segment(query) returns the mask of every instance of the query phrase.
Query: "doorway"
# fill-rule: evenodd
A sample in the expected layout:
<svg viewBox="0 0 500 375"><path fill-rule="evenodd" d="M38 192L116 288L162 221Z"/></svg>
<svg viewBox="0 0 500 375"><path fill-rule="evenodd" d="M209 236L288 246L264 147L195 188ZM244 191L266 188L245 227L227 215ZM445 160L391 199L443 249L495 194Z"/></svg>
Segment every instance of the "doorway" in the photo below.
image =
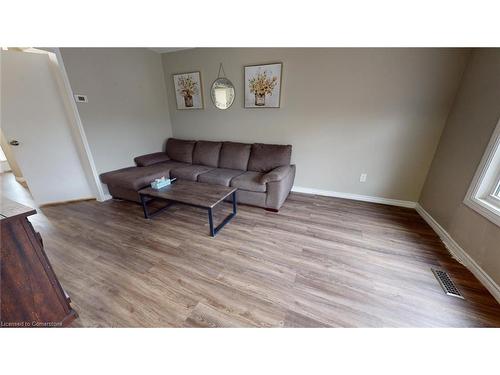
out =
<svg viewBox="0 0 500 375"><path fill-rule="evenodd" d="M54 53L33 49L10 48L1 52L1 84L2 98L1 107L2 147L16 181L29 184L29 190L37 206L75 200L96 198L83 166L77 145L77 140L73 131L66 103L68 99L61 88L58 65ZM11 159L15 161L19 173L15 174ZM10 177L7 181L13 181Z"/></svg>
<svg viewBox="0 0 500 375"><path fill-rule="evenodd" d="M37 207L30 192L26 181L15 159L14 155L1 130L0 131L0 180L2 195L9 199L31 207Z"/></svg>
<svg viewBox="0 0 500 375"><path fill-rule="evenodd" d="M9 172L11 171L11 169L6 157L5 153L4 152L0 145L0 173Z"/></svg>

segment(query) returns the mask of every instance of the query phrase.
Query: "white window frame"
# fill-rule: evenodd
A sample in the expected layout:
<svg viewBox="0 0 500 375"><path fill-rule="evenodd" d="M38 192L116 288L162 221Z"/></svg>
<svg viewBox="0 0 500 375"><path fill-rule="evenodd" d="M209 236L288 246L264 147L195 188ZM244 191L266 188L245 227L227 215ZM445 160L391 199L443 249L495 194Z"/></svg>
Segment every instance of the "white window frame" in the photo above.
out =
<svg viewBox="0 0 500 375"><path fill-rule="evenodd" d="M500 195L498 194L500 187L500 118L481 161L463 203L497 225L500 226Z"/></svg>

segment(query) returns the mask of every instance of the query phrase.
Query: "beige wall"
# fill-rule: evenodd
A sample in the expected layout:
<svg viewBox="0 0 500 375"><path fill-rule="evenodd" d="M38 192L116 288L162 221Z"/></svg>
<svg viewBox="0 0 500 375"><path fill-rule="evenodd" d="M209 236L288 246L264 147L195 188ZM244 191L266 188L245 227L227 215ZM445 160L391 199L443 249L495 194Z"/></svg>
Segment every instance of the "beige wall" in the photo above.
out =
<svg viewBox="0 0 500 375"><path fill-rule="evenodd" d="M474 52L465 72L462 83L442 136L420 200L421 204L453 238L496 282L500 285L500 228L466 206L462 203L481 159L500 116L500 49L479 49Z"/></svg>
<svg viewBox="0 0 500 375"><path fill-rule="evenodd" d="M470 50L444 49L308 49L302 48L280 49L259 49L224 48L220 49L196 49L163 54L163 62L174 136L182 138L278 143L289 143L293 145L293 160L297 165L296 186L404 200L417 201L466 62ZM280 109L243 109L243 66L267 62L283 62L282 100ZM204 89L205 110L176 110L172 73L201 70ZM236 87L236 100L228 111L217 110L210 101L209 88L217 74L220 61L224 64L226 74ZM360 173L368 173L367 183L359 183Z"/></svg>
<svg viewBox="0 0 500 375"><path fill-rule="evenodd" d="M160 55L150 50L142 48L62 48L61 53L73 93L88 95L88 103L77 103L78 109L98 173L104 172L131 165L135 156L161 150L165 141L172 133L169 117L164 79Z"/></svg>

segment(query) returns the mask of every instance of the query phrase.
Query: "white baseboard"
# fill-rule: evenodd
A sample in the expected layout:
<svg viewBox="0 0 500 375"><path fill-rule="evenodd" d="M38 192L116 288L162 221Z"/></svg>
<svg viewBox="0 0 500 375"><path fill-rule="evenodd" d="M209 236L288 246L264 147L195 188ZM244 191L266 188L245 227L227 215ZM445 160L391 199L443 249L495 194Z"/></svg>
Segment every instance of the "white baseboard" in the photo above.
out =
<svg viewBox="0 0 500 375"><path fill-rule="evenodd" d="M43 202L38 205L41 207L46 207L51 206L68 204L94 200L97 199L94 197L87 197L83 198L80 198L72 199L57 201L51 201Z"/></svg>
<svg viewBox="0 0 500 375"><path fill-rule="evenodd" d="M368 202L397 206L411 208L416 208L416 202L401 200L370 196L346 193L319 189L302 187L297 186L293 186L291 191L301 193L310 194L333 197Z"/></svg>
<svg viewBox="0 0 500 375"><path fill-rule="evenodd" d="M498 302L500 303L500 286L479 266L449 234L421 205L417 203L416 210L420 215L432 228L438 235L452 256L454 258L462 264L473 273L476 278L483 284Z"/></svg>

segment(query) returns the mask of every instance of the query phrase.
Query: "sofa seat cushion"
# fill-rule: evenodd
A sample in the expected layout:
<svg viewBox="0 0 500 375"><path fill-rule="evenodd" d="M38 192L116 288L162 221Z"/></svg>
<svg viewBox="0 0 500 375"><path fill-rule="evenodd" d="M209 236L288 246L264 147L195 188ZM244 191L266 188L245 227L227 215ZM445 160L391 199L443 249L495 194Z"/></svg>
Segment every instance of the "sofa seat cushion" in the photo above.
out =
<svg viewBox="0 0 500 375"><path fill-rule="evenodd" d="M166 152L170 159L177 161L192 164L192 158L194 147L196 142L194 141L183 140L172 138L168 138L166 146Z"/></svg>
<svg viewBox="0 0 500 375"><path fill-rule="evenodd" d="M231 186L244 190L249 191L262 192L266 192L267 185L261 182L262 177L264 173L249 171L232 179Z"/></svg>
<svg viewBox="0 0 500 375"><path fill-rule="evenodd" d="M198 181L200 182L219 185L229 186L232 179L246 172L241 170L218 168L205 173L198 175Z"/></svg>
<svg viewBox="0 0 500 375"><path fill-rule="evenodd" d="M222 142L198 141L195 146L193 154L193 164L202 165L217 168L219 160L219 155L222 144Z"/></svg>
<svg viewBox="0 0 500 375"><path fill-rule="evenodd" d="M137 190L147 186L157 178L160 178L164 176L168 178L172 169L181 167L187 164L171 161L160 163L145 167L131 167L105 173L100 176L103 183L110 185L119 186L123 188Z"/></svg>
<svg viewBox="0 0 500 375"><path fill-rule="evenodd" d="M291 157L292 145L282 145L264 144L254 143L252 147L247 169L250 171L263 172L267 172L279 166L289 165L291 161Z"/></svg>
<svg viewBox="0 0 500 375"><path fill-rule="evenodd" d="M182 180L197 181L199 175L210 171L214 169L214 168L201 165L188 165L190 166L185 166L178 168L173 169L170 173L171 177L177 178Z"/></svg>

